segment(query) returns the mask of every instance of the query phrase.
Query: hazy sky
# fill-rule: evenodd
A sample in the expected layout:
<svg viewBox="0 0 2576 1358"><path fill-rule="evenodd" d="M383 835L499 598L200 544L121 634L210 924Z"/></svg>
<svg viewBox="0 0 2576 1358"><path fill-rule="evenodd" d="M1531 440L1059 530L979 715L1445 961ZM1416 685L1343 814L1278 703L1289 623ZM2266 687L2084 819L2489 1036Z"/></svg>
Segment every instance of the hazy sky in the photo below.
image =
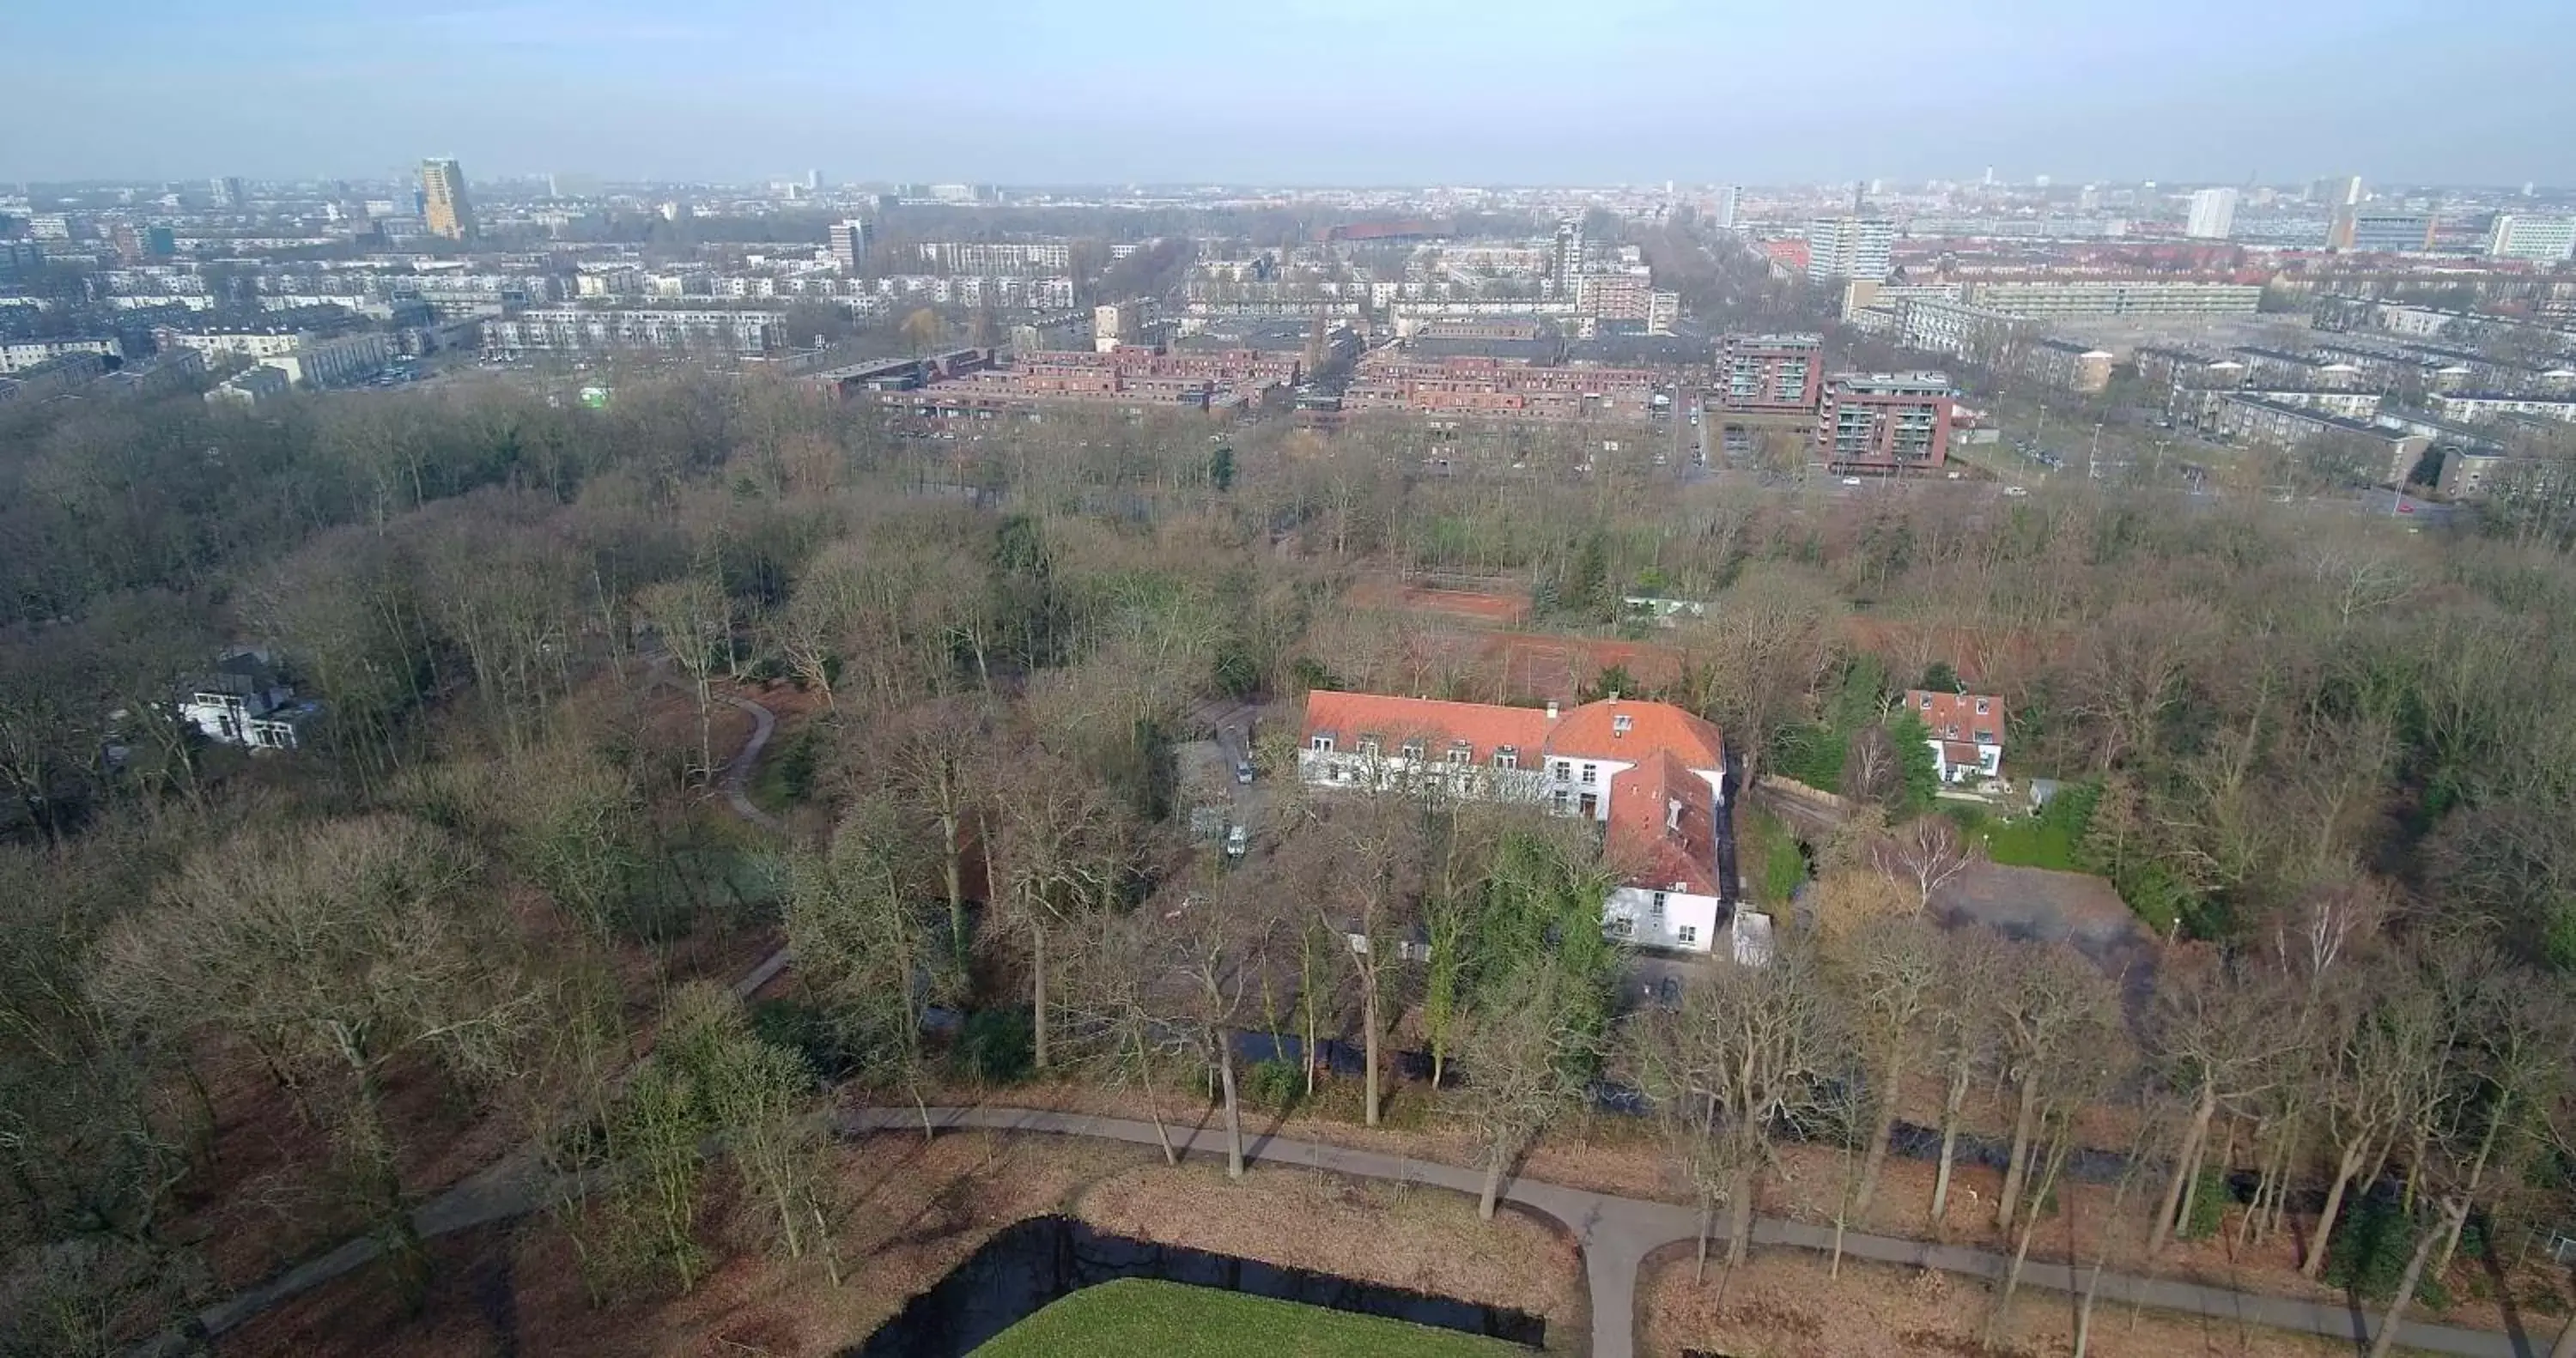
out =
<svg viewBox="0 0 2576 1358"><path fill-rule="evenodd" d="M253 6L0 0L0 39L16 114L0 123L0 178L375 175L405 170L423 155L458 155L472 177L544 172L743 179L819 170L845 180L1573 183L1972 176L1990 163L2010 179L2298 180L2346 170L2381 180L2576 183L2575 3L2570 0L1765 0L1269 0L1243 5L1191 0L769 0L734 5L651 0L274 0Z"/></svg>

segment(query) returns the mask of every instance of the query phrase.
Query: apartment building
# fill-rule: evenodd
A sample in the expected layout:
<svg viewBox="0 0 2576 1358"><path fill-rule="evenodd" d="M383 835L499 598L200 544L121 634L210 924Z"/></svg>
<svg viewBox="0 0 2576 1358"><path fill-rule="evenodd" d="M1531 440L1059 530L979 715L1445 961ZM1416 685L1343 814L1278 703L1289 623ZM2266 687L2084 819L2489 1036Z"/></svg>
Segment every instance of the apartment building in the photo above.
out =
<svg viewBox="0 0 2576 1358"><path fill-rule="evenodd" d="M1405 411L1435 415L1512 420L1646 419L1651 413L1655 374L1645 369L1545 366L1507 359L1459 356L1428 360L1397 357L1382 349L1362 359L1343 398L1346 411Z"/></svg>
<svg viewBox="0 0 2576 1358"><path fill-rule="evenodd" d="M2017 314L1969 302L1927 298L1907 298L1896 302L1894 336L1901 346L1985 364L1996 363L2031 326L2029 320Z"/></svg>
<svg viewBox="0 0 2576 1358"><path fill-rule="evenodd" d="M12 377L0 378L0 402L34 402L48 399L100 379L107 371L107 358L95 352L80 351L68 353L16 371Z"/></svg>
<svg viewBox="0 0 2576 1358"><path fill-rule="evenodd" d="M2348 389L2361 385L2362 371L2358 365L2334 357L2281 350L2258 346L2237 346L2228 351L2230 356L2246 366L2248 384L2327 389Z"/></svg>
<svg viewBox="0 0 2576 1358"><path fill-rule="evenodd" d="M209 404L250 407L284 396L291 390L292 381L283 370L259 364L223 381L205 393L204 398Z"/></svg>
<svg viewBox="0 0 2576 1358"><path fill-rule="evenodd" d="M1777 334L1729 334L1720 342L1713 388L1718 410L1732 413L1763 414L1811 413L1818 407L1823 377L1823 336L1811 333Z"/></svg>
<svg viewBox="0 0 2576 1358"><path fill-rule="evenodd" d="M2424 213L2370 212L2349 206L2337 212L2331 222L2327 240L2328 249L2356 253L2408 253L2430 251L2438 224L2435 215Z"/></svg>
<svg viewBox="0 0 2576 1358"><path fill-rule="evenodd" d="M2111 352L2078 343L2048 338L2032 338L2017 346L2013 365L2021 374L2043 384L2078 393L2092 394L2104 391L2108 386L2115 357Z"/></svg>
<svg viewBox="0 0 2576 1358"><path fill-rule="evenodd" d="M2489 237L2486 253L2491 257L2551 263L2565 261L2576 255L2576 216L2547 216L2528 214L2509 213L2496 215Z"/></svg>
<svg viewBox="0 0 2576 1358"><path fill-rule="evenodd" d="M2189 390L2226 390L2243 386L2247 379L2247 367L2241 360L2180 348L2148 345L2138 347L2133 356L2141 381L2151 388L2162 388L2173 394Z"/></svg>
<svg viewBox="0 0 2576 1358"><path fill-rule="evenodd" d="M423 160L420 171L423 223L429 234L460 242L476 239L478 231L467 184L458 160L445 158Z"/></svg>
<svg viewBox="0 0 2576 1358"><path fill-rule="evenodd" d="M2231 187L2201 189L2190 196L2185 229L2186 236L2197 239L2227 239L2232 236L2234 218L2238 200L2238 191Z"/></svg>
<svg viewBox="0 0 2576 1358"><path fill-rule="evenodd" d="M1853 216L1835 216L1815 218L1808 226L1806 270L1809 279L1822 282L1846 279L1882 279L1889 273L1891 248L1897 233L1896 223L1890 219Z"/></svg>
<svg viewBox="0 0 2576 1358"><path fill-rule="evenodd" d="M2214 422L2217 431L2227 436L2283 448L2294 447L2313 438L2334 436L2361 442L2386 457L2373 479L2383 485L2402 485L2433 441L2430 436L2410 429L2385 427L2368 421L2335 415L2320 409L2283 404L2242 392L2229 394L2221 403Z"/></svg>
<svg viewBox="0 0 2576 1358"><path fill-rule="evenodd" d="M2182 280L2130 278L2122 279L2012 280L1977 281L1969 284L1967 300L1990 309L2026 317L2252 315L2259 310L2261 286Z"/></svg>
<svg viewBox="0 0 2576 1358"><path fill-rule="evenodd" d="M2516 395L2486 392L2429 393L2425 405L2436 417L2482 424L2509 416L2518 416L2562 422L2576 422L2576 397L2543 395Z"/></svg>
<svg viewBox="0 0 2576 1358"><path fill-rule="evenodd" d="M762 354L783 344L780 312L746 308L566 308L534 309L483 324L485 350L506 356L529 352L568 352L622 349L713 350L741 354Z"/></svg>
<svg viewBox="0 0 2576 1358"><path fill-rule="evenodd" d="M1954 400L1951 382L1945 373L1927 371L1897 374L1838 373L1825 381L1815 429L1816 454L1835 470L1926 471L1939 468L1946 459Z"/></svg>
<svg viewBox="0 0 2576 1358"><path fill-rule="evenodd" d="M0 375L14 375L69 355L86 354L122 360L124 347L122 340L114 337L95 337L12 341L0 344Z"/></svg>
<svg viewBox="0 0 2576 1358"><path fill-rule="evenodd" d="M831 225L827 232L827 247L833 261L844 273L856 275L863 266L870 250L872 231L870 225L863 220L849 219Z"/></svg>
<svg viewBox="0 0 2576 1358"><path fill-rule="evenodd" d="M1068 273L1071 266L1070 246L1059 242L1013 243L969 242L929 242L919 245L919 258L943 272L996 276Z"/></svg>

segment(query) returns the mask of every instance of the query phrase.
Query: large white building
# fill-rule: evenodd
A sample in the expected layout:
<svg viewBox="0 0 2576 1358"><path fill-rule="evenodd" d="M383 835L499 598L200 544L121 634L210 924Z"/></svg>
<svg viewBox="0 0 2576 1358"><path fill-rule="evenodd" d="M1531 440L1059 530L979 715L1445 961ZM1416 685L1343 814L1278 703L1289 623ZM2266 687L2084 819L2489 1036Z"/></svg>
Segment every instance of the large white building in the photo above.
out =
<svg viewBox="0 0 2576 1358"><path fill-rule="evenodd" d="M1725 944L1741 961L1760 962L1755 936L1767 939L1767 920L1731 908L1732 884L1721 877L1720 844L1731 842L1727 778L1721 735L1714 726L1670 704L1612 698L1561 711L1555 704L1539 709L1316 690L1309 695L1298 767L1301 780L1312 786L1526 803L1600 824L1622 881L1603 901L1604 932L1643 946L1705 953Z"/></svg>
<svg viewBox="0 0 2576 1358"><path fill-rule="evenodd" d="M2263 290L2260 286L2147 278L1981 281L1969 284L1967 300L1988 308L2027 317L2168 315L2252 315L2258 311Z"/></svg>
<svg viewBox="0 0 2576 1358"><path fill-rule="evenodd" d="M742 354L764 353L780 344L781 312L746 308L608 308L535 308L511 318L487 321L483 327L485 349L496 352L605 350L622 348L719 350Z"/></svg>
<svg viewBox="0 0 2576 1358"><path fill-rule="evenodd" d="M1808 227L1809 258L1808 273L1812 280L1858 279L1881 280L1889 273L1891 248L1898 229L1891 219L1846 216L1815 218Z"/></svg>
<svg viewBox="0 0 2576 1358"><path fill-rule="evenodd" d="M2494 220L2486 252L2492 257L2548 262L2566 261L2576 252L2576 217L2521 214L2499 214Z"/></svg>
<svg viewBox="0 0 2576 1358"><path fill-rule="evenodd" d="M2200 239L2229 239L2232 235L2234 218L2239 192L2231 187L2200 189L2191 195L2185 231L2188 237Z"/></svg>
<svg viewBox="0 0 2576 1358"><path fill-rule="evenodd" d="M121 358L123 345L119 339L107 338L30 340L0 343L0 376L34 368L70 354L86 353L108 358Z"/></svg>

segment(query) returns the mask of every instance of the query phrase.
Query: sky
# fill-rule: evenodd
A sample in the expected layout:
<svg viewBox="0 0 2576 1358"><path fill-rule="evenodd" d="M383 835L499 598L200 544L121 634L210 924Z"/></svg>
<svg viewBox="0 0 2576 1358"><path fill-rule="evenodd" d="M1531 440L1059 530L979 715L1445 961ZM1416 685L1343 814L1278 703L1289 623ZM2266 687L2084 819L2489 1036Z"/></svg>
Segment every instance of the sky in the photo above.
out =
<svg viewBox="0 0 2576 1358"><path fill-rule="evenodd" d="M456 155L471 177L569 172L616 178L751 180L820 171L830 181L1386 184L1769 183L2052 175L2057 181L2294 182L2345 172L2382 182L2576 184L2575 4L2567 0L1769 0L1128 0L1080 5L1053 0L772 0L734 5L653 0L268 0L254 7L143 0L118 5L0 1L0 38L17 115L0 122L0 180L369 177L407 174L423 155Z"/></svg>

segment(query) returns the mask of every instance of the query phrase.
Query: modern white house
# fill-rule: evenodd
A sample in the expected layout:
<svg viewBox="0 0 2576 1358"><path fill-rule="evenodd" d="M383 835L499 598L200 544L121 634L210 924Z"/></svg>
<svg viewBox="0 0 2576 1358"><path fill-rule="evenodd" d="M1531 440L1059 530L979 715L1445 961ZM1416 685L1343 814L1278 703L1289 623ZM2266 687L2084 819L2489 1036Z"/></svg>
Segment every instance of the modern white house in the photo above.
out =
<svg viewBox="0 0 2576 1358"><path fill-rule="evenodd" d="M1602 905L1605 931L1641 946L1706 953L1727 939L1729 950L1741 954L1719 867L1718 847L1728 813L1722 738L1714 725L1670 704L1613 698L1562 710L1553 702L1542 709L1321 691L1309 694L1298 776L1310 786L1522 801L1601 823L1612 859L1627 875Z"/></svg>
<svg viewBox="0 0 2576 1358"><path fill-rule="evenodd" d="M2006 721L2002 700L1986 695L1909 690L1905 696L1905 708L1925 726L1942 782L1955 783L1999 777Z"/></svg>
<svg viewBox="0 0 2576 1358"><path fill-rule="evenodd" d="M215 742L259 749L292 750L299 748L301 727L320 710L316 703L296 700L292 688L282 682L265 653L247 649L230 652L219 660L214 670L183 690L178 705L179 716Z"/></svg>

